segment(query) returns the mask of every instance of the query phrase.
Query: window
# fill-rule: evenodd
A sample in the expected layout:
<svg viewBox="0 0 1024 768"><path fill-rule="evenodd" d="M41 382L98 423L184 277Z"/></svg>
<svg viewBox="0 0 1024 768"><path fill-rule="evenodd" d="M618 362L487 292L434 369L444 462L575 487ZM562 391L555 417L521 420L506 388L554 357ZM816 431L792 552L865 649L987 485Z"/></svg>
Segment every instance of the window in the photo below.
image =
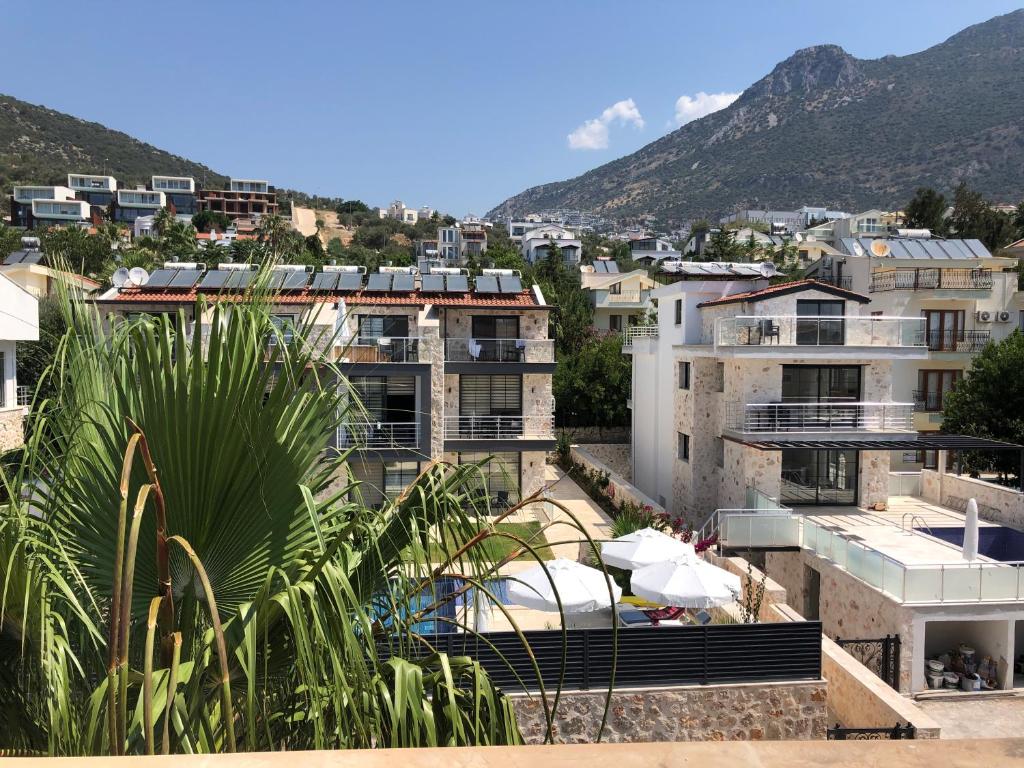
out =
<svg viewBox="0 0 1024 768"><path fill-rule="evenodd" d="M678 385L679 389L686 390L690 390L691 363L687 361L678 362Z"/></svg>
<svg viewBox="0 0 1024 768"><path fill-rule="evenodd" d="M414 481L419 471L419 464L413 461L375 462L352 461L349 465L353 480L360 482L355 492L365 505L371 508L381 507L388 500L394 500Z"/></svg>
<svg viewBox="0 0 1024 768"><path fill-rule="evenodd" d="M615 332L621 332L622 328L622 315L609 315L609 330Z"/></svg>
<svg viewBox="0 0 1024 768"><path fill-rule="evenodd" d="M928 412L940 412L943 408L944 395L953 389L962 376L962 371L956 370L920 370L919 375L919 389L914 394L916 407L920 410Z"/></svg>
<svg viewBox="0 0 1024 768"><path fill-rule="evenodd" d="M295 318L293 315L274 314L270 318L272 324L279 332L281 337L285 343L290 343L293 339L295 327ZM278 336L271 336L271 344L276 343Z"/></svg>
<svg viewBox="0 0 1024 768"><path fill-rule="evenodd" d="M622 291L622 286L621 282L616 282L609 287L609 293L612 295L621 295Z"/></svg>
<svg viewBox="0 0 1024 768"><path fill-rule="evenodd" d="M689 462L690 454L690 436L684 433L677 433L677 458L682 461Z"/></svg>
<svg viewBox="0 0 1024 768"><path fill-rule="evenodd" d="M377 316L361 315L357 317L359 332L358 344L362 344L382 338L405 338L409 336L409 318L405 316Z"/></svg>
<svg viewBox="0 0 1024 768"><path fill-rule="evenodd" d="M460 375L460 416L491 416L510 415L519 416L522 412L522 376L510 375Z"/></svg>
<svg viewBox="0 0 1024 768"><path fill-rule="evenodd" d="M843 345L845 340L844 325L845 302L841 300L798 300L796 311L798 318L796 322L796 341L798 345Z"/></svg>
<svg viewBox="0 0 1024 768"><path fill-rule="evenodd" d="M366 421L376 424L411 423L416 420L416 379L412 376L352 376L350 380L353 390L360 400L363 413L355 412L351 419L358 423Z"/></svg>
<svg viewBox="0 0 1024 768"><path fill-rule="evenodd" d="M682 325L682 307L683 303L681 299L676 299L674 305L674 321L675 325Z"/></svg>
<svg viewBox="0 0 1024 768"><path fill-rule="evenodd" d="M492 505L503 508L517 502L520 494L521 478L521 454L516 452L499 452L495 453L477 452L463 452L458 455L458 464L471 464L478 463L490 458L480 469L482 476L475 481L483 484L480 490L485 492Z"/></svg>
<svg viewBox="0 0 1024 768"><path fill-rule="evenodd" d="M965 340L965 310L923 310L922 314L926 321L926 336L928 348L933 351L951 350L956 351L957 343Z"/></svg>
<svg viewBox="0 0 1024 768"><path fill-rule="evenodd" d="M716 363L714 387L714 391L721 393L725 391L725 364L721 362Z"/></svg>
<svg viewBox="0 0 1024 768"><path fill-rule="evenodd" d="M861 366L815 366L783 365L782 378L782 402L855 402L860 399L861 381Z"/></svg>
<svg viewBox="0 0 1024 768"><path fill-rule="evenodd" d="M716 452L716 466L723 469L725 464L724 447L724 439L720 437L713 438Z"/></svg>
<svg viewBox="0 0 1024 768"><path fill-rule="evenodd" d="M519 316L492 316L476 315L471 318L472 338L477 339L519 339Z"/></svg>

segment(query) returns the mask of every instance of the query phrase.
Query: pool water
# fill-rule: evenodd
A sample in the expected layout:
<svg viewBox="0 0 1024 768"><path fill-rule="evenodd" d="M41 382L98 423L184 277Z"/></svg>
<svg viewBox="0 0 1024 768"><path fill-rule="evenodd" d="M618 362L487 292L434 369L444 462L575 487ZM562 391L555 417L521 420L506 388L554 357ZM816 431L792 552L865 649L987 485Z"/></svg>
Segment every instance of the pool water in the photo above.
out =
<svg viewBox="0 0 1024 768"><path fill-rule="evenodd" d="M1024 561L1024 532L1011 528L999 526L981 526L979 530L979 554L1003 562ZM928 533L946 542L959 547L963 547L964 533L964 527L948 527L916 528L919 532Z"/></svg>
<svg viewBox="0 0 1024 768"><path fill-rule="evenodd" d="M474 589L469 589L465 595L461 595L445 603L425 616L423 620L413 625L413 631L425 635L458 631L449 620L455 619L457 610L472 602ZM426 590L414 599L410 607L415 611L431 605L444 596L452 594L465 583L460 579L452 577L443 577L436 582L436 594ZM502 578L486 581L488 590L504 604L509 604L507 579ZM374 608L374 615L378 618L385 617L392 607L382 600Z"/></svg>

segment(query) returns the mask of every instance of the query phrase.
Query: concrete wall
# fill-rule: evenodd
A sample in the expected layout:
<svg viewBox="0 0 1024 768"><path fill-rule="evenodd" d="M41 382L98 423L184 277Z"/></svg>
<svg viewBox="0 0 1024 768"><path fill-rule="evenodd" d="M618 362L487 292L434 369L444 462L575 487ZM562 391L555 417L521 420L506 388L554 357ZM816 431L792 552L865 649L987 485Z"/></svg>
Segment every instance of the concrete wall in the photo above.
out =
<svg viewBox="0 0 1024 768"><path fill-rule="evenodd" d="M825 681L760 684L685 686L658 689L622 690L613 692L608 721L601 740L611 742L774 740L821 740L825 738L827 723L826 703L827 687ZM607 691L563 692L556 715L554 740L558 743L587 743L595 740L603 716ZM514 697L513 703L524 739L530 744L542 744L546 730L543 705L537 696L532 698Z"/></svg>
<svg viewBox="0 0 1024 768"><path fill-rule="evenodd" d="M921 470L921 497L933 503L950 506L950 498L963 499L975 498L979 505L979 516L988 521L1024 530L1024 494L1017 490L965 476L959 476L946 473L944 469L945 461L941 460L939 470Z"/></svg>

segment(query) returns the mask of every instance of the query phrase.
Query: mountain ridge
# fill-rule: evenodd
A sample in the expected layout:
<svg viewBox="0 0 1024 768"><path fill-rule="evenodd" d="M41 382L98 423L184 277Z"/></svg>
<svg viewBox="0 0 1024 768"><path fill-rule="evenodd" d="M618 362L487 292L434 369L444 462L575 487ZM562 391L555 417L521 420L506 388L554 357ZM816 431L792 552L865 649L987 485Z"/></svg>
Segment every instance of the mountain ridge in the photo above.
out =
<svg viewBox="0 0 1024 768"><path fill-rule="evenodd" d="M1024 116L1016 106L1024 102L1024 9L961 30L935 46L909 55L860 60L835 44L816 45L796 51L745 90L731 106L680 127L632 153L567 180L534 186L504 201L487 213L491 217L558 208L579 208L614 217L650 213L668 222L721 214L735 208L788 208L810 203L857 210L878 206L894 207L905 203L917 186L933 186L947 191L962 179L995 200L1021 194L1019 180L1024 174Z"/></svg>

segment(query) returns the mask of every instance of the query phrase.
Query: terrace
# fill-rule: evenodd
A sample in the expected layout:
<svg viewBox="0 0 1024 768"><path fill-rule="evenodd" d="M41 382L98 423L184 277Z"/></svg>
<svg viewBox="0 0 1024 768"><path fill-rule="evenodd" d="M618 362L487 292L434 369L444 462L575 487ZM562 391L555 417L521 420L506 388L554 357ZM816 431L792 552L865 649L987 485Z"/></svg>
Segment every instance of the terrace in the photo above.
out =
<svg viewBox="0 0 1024 768"><path fill-rule="evenodd" d="M726 429L742 434L783 433L913 433L914 403L856 402L816 402L755 403L729 403L726 417Z"/></svg>
<svg viewBox="0 0 1024 768"><path fill-rule="evenodd" d="M550 339L494 338L445 338L445 362L505 362L528 363L552 363L554 359L554 341Z"/></svg>
<svg viewBox="0 0 1024 768"><path fill-rule="evenodd" d="M869 292L884 292L896 290L987 290L993 287L992 270L983 268L972 269L965 268L942 269L938 268L909 268L905 269L880 270L872 272Z"/></svg>

